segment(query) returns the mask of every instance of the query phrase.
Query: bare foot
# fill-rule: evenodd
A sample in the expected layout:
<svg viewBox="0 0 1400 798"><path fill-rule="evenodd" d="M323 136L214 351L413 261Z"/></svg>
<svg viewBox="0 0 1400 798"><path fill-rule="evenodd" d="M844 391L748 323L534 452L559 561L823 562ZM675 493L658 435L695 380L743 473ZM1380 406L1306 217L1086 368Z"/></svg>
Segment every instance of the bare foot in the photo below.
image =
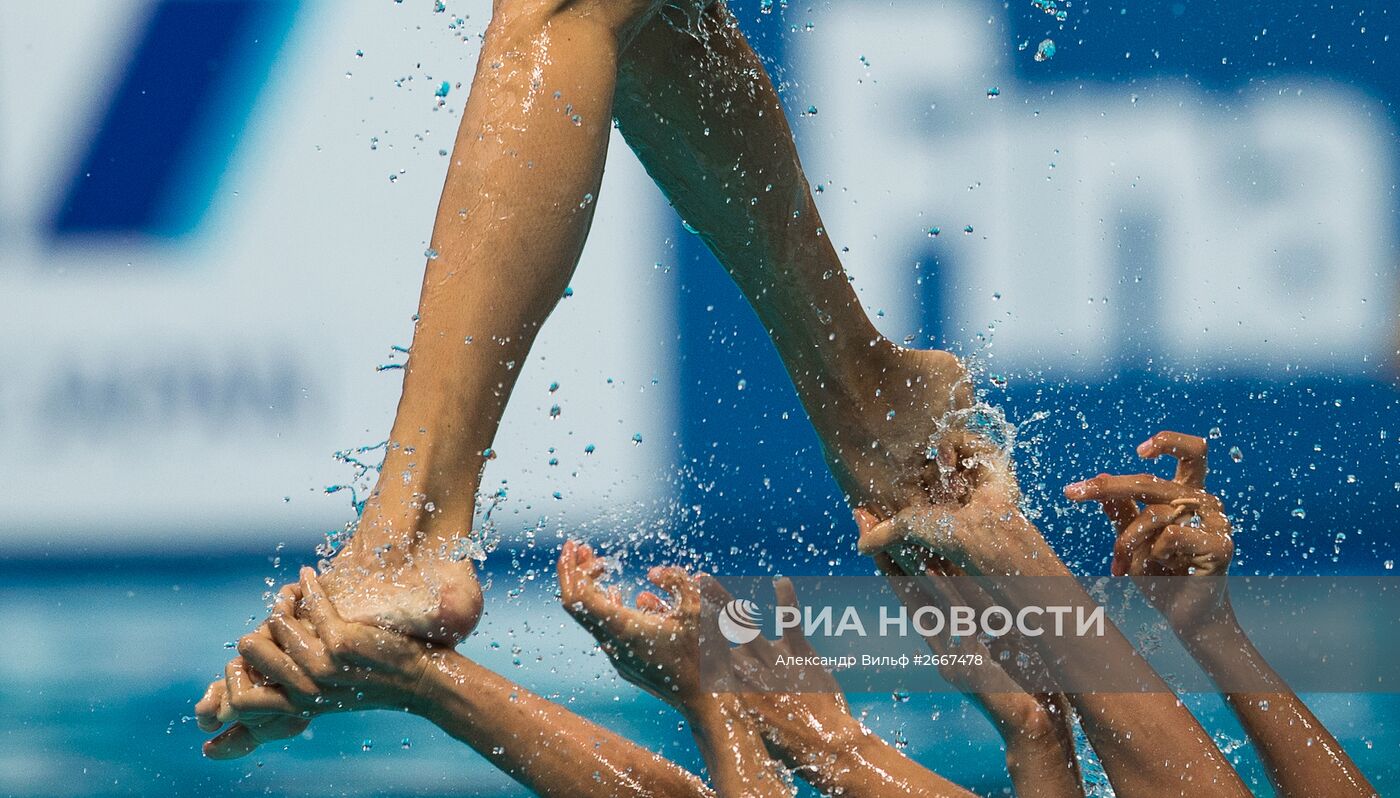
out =
<svg viewBox="0 0 1400 798"><path fill-rule="evenodd" d="M850 375L830 375L815 402L806 402L834 475L855 506L870 508L877 516L888 517L914 500L953 499L960 493L951 478L968 452L967 436L953 413L972 407L974 393L965 368L955 355L941 350L915 350L884 343L871 349Z"/></svg>
<svg viewBox="0 0 1400 798"><path fill-rule="evenodd" d="M479 620L484 601L472 561L458 552L451 537L415 532L423 527L423 520L400 521L397 526L414 532L402 534L372 505L367 508L356 533L344 550L333 558L321 581L343 619L374 625L420 639L453 646L470 634Z"/></svg>

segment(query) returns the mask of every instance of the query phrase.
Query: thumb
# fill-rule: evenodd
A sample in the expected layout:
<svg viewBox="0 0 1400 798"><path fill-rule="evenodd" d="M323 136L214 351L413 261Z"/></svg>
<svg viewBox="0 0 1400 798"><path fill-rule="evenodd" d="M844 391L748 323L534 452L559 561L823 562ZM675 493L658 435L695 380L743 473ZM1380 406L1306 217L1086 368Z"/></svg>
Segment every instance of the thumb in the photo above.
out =
<svg viewBox="0 0 1400 798"><path fill-rule="evenodd" d="M876 523L873 516L866 513L866 521L862 522L861 511L857 511L857 522L860 527L860 533L858 541L858 549L862 554L869 555L877 554L905 537L905 525L896 518Z"/></svg>

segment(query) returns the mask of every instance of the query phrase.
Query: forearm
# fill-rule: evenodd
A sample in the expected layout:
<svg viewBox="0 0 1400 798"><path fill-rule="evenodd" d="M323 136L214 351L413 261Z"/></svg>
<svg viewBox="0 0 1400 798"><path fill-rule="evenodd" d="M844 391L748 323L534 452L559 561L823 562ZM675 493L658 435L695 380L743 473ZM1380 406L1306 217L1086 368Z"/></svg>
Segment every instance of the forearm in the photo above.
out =
<svg viewBox="0 0 1400 798"><path fill-rule="evenodd" d="M1025 638L1061 685L1089 686L1109 666L1115 679L1134 684L1134 692L1107 693L1078 690L1066 694L1080 716L1085 733L1098 754L1115 789L1124 794L1160 796L1208 795L1249 796L1247 789L1200 724L1111 622L1104 622L1104 637L1096 643L1093 657L1085 656L1080 642L1066 642L1049 635ZM1054 603L1091 610L1098 606L1081 587L1031 522L1018 514L987 526L987 534L999 535L1007 544L1021 547L1013 560L1024 564L1017 574L994 574L989 567L976 569L987 576L1055 577L1058 590ZM1026 580L999 578L990 581L997 599L1008 609L1045 603L1044 584L1030 586ZM1025 525L1020 529L998 529L1010 524Z"/></svg>
<svg viewBox="0 0 1400 798"><path fill-rule="evenodd" d="M862 726L852 717L825 722L804 718L800 725L793 727L784 722L784 730L770 735L770 742L789 767L823 794L846 796L850 798L883 798L887 796L912 796L916 798L948 798L952 796L972 796L969 792L922 766Z"/></svg>
<svg viewBox="0 0 1400 798"><path fill-rule="evenodd" d="M707 766L716 792L723 798L762 798L775 797L788 798L793 793L782 777L778 764L769 757L759 732L747 715L737 696L726 694L714 694L687 704L682 708Z"/></svg>
<svg viewBox="0 0 1400 798"><path fill-rule="evenodd" d="M1181 636L1184 645L1214 679L1237 683L1258 684L1261 690L1245 693L1225 693L1226 700L1252 741L1279 795L1289 798L1323 795L1345 797L1378 795L1344 749L1264 659L1240 627L1232 612L1228 612L1196 633Z"/></svg>
<svg viewBox="0 0 1400 798"><path fill-rule="evenodd" d="M713 795L696 776L618 735L540 697L458 654L437 654L425 676L412 709L470 747L527 788L542 796L611 798L617 796L708 796Z"/></svg>
<svg viewBox="0 0 1400 798"><path fill-rule="evenodd" d="M407 483L412 492L424 494L454 525L469 517L478 475L509 396L542 323L560 299L576 266L594 211L610 129L617 47L612 31L578 18L541 15L539 19L493 19L485 40L438 207L402 395L383 472L386 484Z"/></svg>

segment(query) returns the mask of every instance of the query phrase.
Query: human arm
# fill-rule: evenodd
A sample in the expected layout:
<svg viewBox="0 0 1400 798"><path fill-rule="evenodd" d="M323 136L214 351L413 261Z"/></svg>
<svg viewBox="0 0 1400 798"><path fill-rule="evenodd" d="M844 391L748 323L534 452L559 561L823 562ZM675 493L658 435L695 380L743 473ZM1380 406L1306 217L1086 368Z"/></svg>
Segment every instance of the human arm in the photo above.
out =
<svg viewBox="0 0 1400 798"><path fill-rule="evenodd" d="M422 716L466 744L530 790L545 796L707 796L712 794L698 778L663 758L535 694L450 649L438 647L370 625L342 620L308 568L300 581L306 611L300 614L285 590L258 640L240 644L240 665L234 678L216 683L217 700L238 712L241 719L206 746L218 759L245 752L243 743L252 730L284 718L305 722L318 714L388 708ZM199 715L209 718L212 709L204 705Z"/></svg>
<svg viewBox="0 0 1400 798"><path fill-rule="evenodd" d="M686 718L709 770L711 780L719 795L759 798L792 794L777 765L768 755L761 736L737 695L706 690L699 673L699 644L701 617L701 593L695 577L678 567L653 568L647 578L671 597L670 603L649 590L638 595L635 607L626 607L618 590L605 590L599 582L605 568L589 546L568 540L557 563L560 593L564 607L596 640L622 677L675 707Z"/></svg>
<svg viewBox="0 0 1400 798"><path fill-rule="evenodd" d="M1095 660L1063 647L1064 641L1048 635L1026 639L1059 684L1091 684L1103 674L1102 663L1111 661L1116 675L1134 684L1134 692L1075 692L1067 694L1116 791L1136 796L1248 796L1248 791L1203 728L1114 625L1106 621L1104 637L1095 641ZM989 458L963 474L972 481L964 501L944 504L923 503L909 506L890 519L866 528L859 548L870 555L889 549L906 573L918 573L923 559L912 562L900 558L904 543L913 543L975 575L1002 577L988 581L999 603L1015 609L1044 601L1044 580L1003 577L1056 577L1060 592L1055 601L1091 612L1098 605L1080 586L1031 521L1021 512L1008 454L999 458Z"/></svg>
<svg viewBox="0 0 1400 798"><path fill-rule="evenodd" d="M974 678L956 658L939 667L942 676L973 700L996 728L1005 745L1007 768L1019 798L1082 798L1084 791L1073 734L1070 703L1061 693L1028 693L999 662L1015 662L1019 657L1000 658L977 636L965 636L955 641L945 634L924 637L935 656L964 655L987 665L978 668ZM948 577L960 574L952 564L932 557L925 560L923 580L907 575L888 553L875 556L876 564L889 580L892 589L912 613L931 605L946 611L949 605L965 602ZM877 523L867 512L857 511L857 523L864 529Z"/></svg>
<svg viewBox="0 0 1400 798"><path fill-rule="evenodd" d="M944 798L971 794L910 758L861 724L852 714L836 680L819 664L780 665L780 663L811 662L816 653L798 626L786 630L776 642L760 637L731 651L733 672L742 689L743 702L755 718L769 749L790 768L824 795L840 795L852 798L881 798L885 796L913 796L917 798ZM799 607L791 579L781 578L773 583L778 606ZM731 598L713 579L702 583L702 589L713 596L712 604L723 606Z"/></svg>
<svg viewBox="0 0 1400 798"><path fill-rule="evenodd" d="M1320 795L1358 798L1378 794L1339 743L1261 655L1237 620L1224 580L1234 553L1232 528L1218 497L1205 491L1208 443L1201 437L1161 431L1137 448L1144 460L1170 456L1177 460L1176 475L1169 481L1145 474L1122 476L1103 475L1066 487L1066 496L1079 501L1099 501L1115 527L1114 573L1138 577L1146 595L1165 614L1188 652L1219 682L1258 685L1258 690L1225 693L1225 699L1248 734L1279 794L1291 798Z"/></svg>

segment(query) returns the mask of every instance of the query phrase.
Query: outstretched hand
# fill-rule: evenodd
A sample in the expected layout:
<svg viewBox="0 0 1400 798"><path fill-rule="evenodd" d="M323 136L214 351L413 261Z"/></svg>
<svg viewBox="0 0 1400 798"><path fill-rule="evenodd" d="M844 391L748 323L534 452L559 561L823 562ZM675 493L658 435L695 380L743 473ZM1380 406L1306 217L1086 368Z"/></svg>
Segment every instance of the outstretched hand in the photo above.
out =
<svg viewBox="0 0 1400 798"><path fill-rule="evenodd" d="M632 608L626 605L618 588L604 588L600 581L606 566L587 544L571 541L565 542L557 567L561 599L567 612L592 634L623 678L678 708L700 696L699 643L701 592L697 579L678 566L651 568L647 579L668 594L670 602L650 591L639 593Z"/></svg>

